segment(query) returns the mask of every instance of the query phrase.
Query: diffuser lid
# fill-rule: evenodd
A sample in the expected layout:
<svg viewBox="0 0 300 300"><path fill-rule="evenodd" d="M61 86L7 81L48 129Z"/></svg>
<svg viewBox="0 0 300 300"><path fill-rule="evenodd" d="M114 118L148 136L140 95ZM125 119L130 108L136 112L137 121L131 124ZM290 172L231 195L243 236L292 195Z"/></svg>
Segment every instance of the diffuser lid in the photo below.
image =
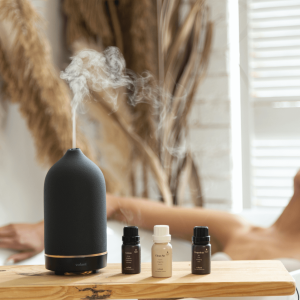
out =
<svg viewBox="0 0 300 300"><path fill-rule="evenodd" d="M171 241L171 236L169 233L169 226L167 225L157 225L155 226L154 227L154 233L152 237L153 237L153 241L156 243L167 243Z"/></svg>

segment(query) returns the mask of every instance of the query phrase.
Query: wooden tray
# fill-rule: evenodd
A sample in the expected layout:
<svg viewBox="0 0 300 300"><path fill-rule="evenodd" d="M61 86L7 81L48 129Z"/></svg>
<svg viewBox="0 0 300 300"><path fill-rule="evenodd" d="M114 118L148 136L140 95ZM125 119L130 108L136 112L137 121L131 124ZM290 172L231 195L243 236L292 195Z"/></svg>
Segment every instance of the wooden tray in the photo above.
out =
<svg viewBox="0 0 300 300"><path fill-rule="evenodd" d="M280 261L220 261L212 262L212 273L208 275L191 275L190 270L190 262L173 262L173 276L169 278L151 278L151 263L142 263L142 273L135 275L121 275L121 264L110 264L97 274L85 275L59 276L47 270L42 266L0 266L0 300L15 299L53 299L57 300L66 299L138 299L157 298L220 297L249 296L271 296L292 295L295 291L295 284L294 280L284 267Z"/></svg>

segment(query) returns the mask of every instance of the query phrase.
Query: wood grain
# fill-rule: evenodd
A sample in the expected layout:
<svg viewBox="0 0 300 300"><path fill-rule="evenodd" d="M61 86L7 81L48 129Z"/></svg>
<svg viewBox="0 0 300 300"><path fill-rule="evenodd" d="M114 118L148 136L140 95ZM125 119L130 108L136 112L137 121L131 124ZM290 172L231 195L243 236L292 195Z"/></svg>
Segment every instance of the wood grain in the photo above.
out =
<svg viewBox="0 0 300 300"><path fill-rule="evenodd" d="M212 262L212 273L208 275L191 275L190 270L190 262L173 262L173 276L169 278L151 278L151 263L142 263L142 274L132 275L124 275L120 273L121 269L120 264L111 264L96 274L87 275L57 276L54 272L48 271L42 266L0 266L0 300L20 299L24 300L51 299L59 300L64 299L142 299L202 297L264 296L292 295L295 291L295 284L294 280L284 267L281 262L273 260L271 261L220 261Z"/></svg>

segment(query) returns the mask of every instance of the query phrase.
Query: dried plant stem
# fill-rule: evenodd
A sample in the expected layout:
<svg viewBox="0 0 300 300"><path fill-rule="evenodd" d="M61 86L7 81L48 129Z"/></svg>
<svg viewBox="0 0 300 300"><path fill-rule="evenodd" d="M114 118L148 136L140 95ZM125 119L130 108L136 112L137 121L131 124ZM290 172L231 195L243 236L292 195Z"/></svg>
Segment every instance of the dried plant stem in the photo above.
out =
<svg viewBox="0 0 300 300"><path fill-rule="evenodd" d="M137 192L136 181L136 172L137 166L135 157L134 153L132 153L131 164L132 166L130 170L130 179L131 183L132 195L135 196L137 195L136 190Z"/></svg>
<svg viewBox="0 0 300 300"><path fill-rule="evenodd" d="M185 68L180 78L178 86L175 92L171 110L170 114L167 117L165 129L163 133L163 143L168 146L164 151L163 155L163 159L166 166L171 165L172 155L168 152L168 148L174 146L174 142L170 142L170 138L174 137L171 134L171 133L177 121L177 117L175 120L174 116L181 116L180 109L184 109L186 105L186 99L192 100L192 98L188 97L189 89L188 83L193 82L194 81L190 79L190 75L195 77L195 69L197 65L196 60L197 56L197 49L199 42L201 27L201 16L200 12L202 0L195 2L192 12L194 7L198 9L195 14L194 17L196 24L193 37L193 44L190 56L188 61L185 66ZM188 24L188 26L191 26L191 21L190 22L184 24ZM170 170L169 175L170 175Z"/></svg>
<svg viewBox="0 0 300 300"><path fill-rule="evenodd" d="M195 206L198 206L202 207L203 205L203 201L201 184L200 175L199 177L197 166L196 168L195 162L192 158L191 154L190 153L187 155L191 157L191 165L192 163L191 170L191 174L189 184L190 182L190 187L191 197L193 202Z"/></svg>
<svg viewBox="0 0 300 300"><path fill-rule="evenodd" d="M112 37L109 45L116 45L122 50L128 68L139 74L147 70L158 78L158 84L163 92L158 97L160 119L153 113L154 109L147 101L140 103L134 107L128 107L131 112L130 121L124 120L122 111L113 112L109 104L103 100L100 94L94 95L99 104L93 103L91 111L96 119L98 113L106 111L123 132L132 146L130 178L133 194L136 194L136 170L141 166L142 176L139 182L143 184L143 196L148 196L148 169L153 175L163 199L170 205L172 201L177 205L184 196L187 185L189 186L191 198L195 205L202 205L201 185L197 167L189 149L184 148L189 129L187 120L195 99L197 89L205 75L211 50L212 24L209 20L204 0L196 0L190 1L190 9L182 23L179 24L179 11L183 0L123 0L116 3L112 0L108 0L106 9L100 8L105 0L75 0L78 4L78 8L69 7L68 12L74 10L75 17L70 14L69 19L76 23L80 18L82 25L90 34L90 40L98 41L99 36L103 41L103 45L107 46L108 37ZM126 99L119 99L124 106ZM71 7L71 0L65 0ZM100 19L105 21L105 25L100 23ZM104 33L107 28L111 34ZM97 13L103 17L97 18Z"/></svg>
<svg viewBox="0 0 300 300"><path fill-rule="evenodd" d="M120 25L117 14L116 8L114 2L114 0L108 0L109 11L110 11L113 27L115 35L116 45L122 53L124 52L123 45L122 35Z"/></svg>
<svg viewBox="0 0 300 300"><path fill-rule="evenodd" d="M111 109L108 104L95 93L93 93L93 97L98 101L98 103L90 102L89 104L91 107L91 113L95 114L95 118L97 115L97 110L100 103L102 108L106 109L107 113L112 115L111 116L119 125L127 136L141 153L145 156L148 162L149 166L150 166L155 177L160 191L166 204L168 205L172 205L172 197L171 193L169 189L168 181L165 173L160 163L158 158L149 146L145 143L143 141L126 123L122 118L118 111L113 113Z"/></svg>
<svg viewBox="0 0 300 300"><path fill-rule="evenodd" d="M72 48L73 43L79 40L84 40L88 42L92 42L97 43L98 36L101 36L102 43L104 47L115 45L115 42L109 20L105 12L106 11L105 0L63 0L63 10L68 18L67 27L67 44Z"/></svg>
<svg viewBox="0 0 300 300"><path fill-rule="evenodd" d="M165 47L165 53L168 53L166 68L165 89L174 95L170 112L166 118L163 134L163 144L168 146L163 151L162 159L165 167L172 166L166 170L169 180L172 194L175 194L174 201L177 202L177 197L182 197L186 178L188 178L190 189L190 195L195 205L202 205L202 200L200 178L192 157L187 150L185 158L178 159L167 149L175 149L181 146L185 138L188 131L187 116L192 106L196 90L204 76L207 66L211 45L211 40L212 30L211 23L207 21L207 14L204 5L204 0L196 0L169 48ZM200 39L205 37L205 41L201 55L199 53L199 49ZM166 18L166 22L163 26L168 27L171 18ZM167 38L164 45L168 44ZM169 5L168 0L164 4ZM181 176L182 171L185 175Z"/></svg>
<svg viewBox="0 0 300 300"><path fill-rule="evenodd" d="M204 3L204 0L197 0L194 4L184 22L180 28L179 28L178 32L175 37L174 42L171 49L170 48L169 53L166 62L165 73L165 77L170 77L172 78L171 82L175 79L171 77L175 73L172 72L176 65L175 66L174 63L178 54L179 48L180 50L182 46L186 44L188 40L190 35L187 33L190 33L193 27L197 13L198 13ZM167 91L171 91L170 90L166 84L164 86L166 90Z"/></svg>
<svg viewBox="0 0 300 300"><path fill-rule="evenodd" d="M142 197L147 198L149 197L148 184L148 167L147 160L144 158L142 161L143 178L143 188Z"/></svg>
<svg viewBox="0 0 300 300"><path fill-rule="evenodd" d="M163 85L164 79L164 59L162 45L162 41L164 38L163 33L161 29L163 24L162 15L162 0L157 0L157 12L158 32L158 59L159 79L159 85L162 89Z"/></svg>
<svg viewBox="0 0 300 300"><path fill-rule="evenodd" d="M185 192L187 187L188 187L190 178L191 170L191 160L187 156L182 160L182 164L181 168L177 171L179 171L177 175L178 181L178 183L176 187L175 186L177 196L175 200L177 205L183 204L182 203L185 196Z"/></svg>
<svg viewBox="0 0 300 300"><path fill-rule="evenodd" d="M163 20L161 26L159 30L164 33L163 34L163 39L161 36L161 40L162 48L161 46L163 56L166 57L168 56L168 50L173 48L172 47L173 39L178 29L178 13L181 2L181 0L164 0L161 12L161 17L159 17Z"/></svg>

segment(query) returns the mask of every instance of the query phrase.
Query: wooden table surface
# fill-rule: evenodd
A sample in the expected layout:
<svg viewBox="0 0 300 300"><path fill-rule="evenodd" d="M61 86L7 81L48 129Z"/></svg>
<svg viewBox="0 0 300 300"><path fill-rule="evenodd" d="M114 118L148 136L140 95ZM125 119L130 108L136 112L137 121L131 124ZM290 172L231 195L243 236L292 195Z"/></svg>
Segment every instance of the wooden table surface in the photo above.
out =
<svg viewBox="0 0 300 300"><path fill-rule="evenodd" d="M34 299L53 299L57 300L66 299L119 299L176 298L199 297L261 296L277 296L295 294L295 282L280 261L218 261L212 262L212 273L208 275L191 275L190 270L190 262L173 262L173 276L169 278L152 278L151 273L151 264L147 263L142 263L142 273L134 275L124 275L120 273L121 269L121 264L110 264L97 274L83 275L69 275L59 276L41 266L0 266L0 300L15 299L29 300Z"/></svg>

